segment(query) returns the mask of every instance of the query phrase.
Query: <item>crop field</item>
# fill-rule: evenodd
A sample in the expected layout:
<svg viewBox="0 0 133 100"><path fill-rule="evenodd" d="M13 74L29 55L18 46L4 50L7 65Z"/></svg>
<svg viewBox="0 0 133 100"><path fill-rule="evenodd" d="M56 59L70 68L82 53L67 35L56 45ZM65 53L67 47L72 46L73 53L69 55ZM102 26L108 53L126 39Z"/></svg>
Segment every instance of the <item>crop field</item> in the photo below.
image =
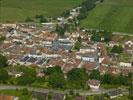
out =
<svg viewBox="0 0 133 100"><path fill-rule="evenodd" d="M81 21L81 27L91 28L102 29L112 30L112 31L128 33L133 33L133 0L104 0L104 2L99 4L97 4L96 9L95 7L92 11L88 12L88 14L87 18Z"/></svg>
<svg viewBox="0 0 133 100"><path fill-rule="evenodd" d="M31 17L31 18L35 17L35 15L43 14L44 16L49 17L54 17L59 15L64 11L72 8L72 7L76 6L82 2L84 0L0 0L0 22L23 22L27 17Z"/></svg>

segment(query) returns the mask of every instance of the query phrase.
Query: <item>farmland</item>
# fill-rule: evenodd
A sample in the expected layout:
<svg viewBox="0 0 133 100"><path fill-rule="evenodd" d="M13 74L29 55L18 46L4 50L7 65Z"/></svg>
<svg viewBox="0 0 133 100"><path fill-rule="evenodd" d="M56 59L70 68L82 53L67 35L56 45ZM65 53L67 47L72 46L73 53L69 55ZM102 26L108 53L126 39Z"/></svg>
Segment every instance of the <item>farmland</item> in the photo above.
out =
<svg viewBox="0 0 133 100"><path fill-rule="evenodd" d="M0 22L22 22L28 17L34 18L36 14L37 15L42 14L47 17L54 17L58 16L63 12L67 10L72 8L72 7L76 6L82 2L84 0L0 0Z"/></svg>
<svg viewBox="0 0 133 100"><path fill-rule="evenodd" d="M97 4L96 9L95 7L92 11L88 12L87 18L81 21L81 27L91 28L102 29L106 29L118 32L133 33L133 0L104 0L104 2L99 4Z"/></svg>

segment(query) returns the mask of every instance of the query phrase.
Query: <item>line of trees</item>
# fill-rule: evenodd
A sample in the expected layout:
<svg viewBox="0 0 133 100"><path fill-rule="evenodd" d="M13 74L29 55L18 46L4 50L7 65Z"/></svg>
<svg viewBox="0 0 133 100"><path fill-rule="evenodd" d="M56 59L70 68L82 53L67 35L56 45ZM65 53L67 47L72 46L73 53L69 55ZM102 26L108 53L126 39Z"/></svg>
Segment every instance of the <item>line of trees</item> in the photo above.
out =
<svg viewBox="0 0 133 100"><path fill-rule="evenodd" d="M38 15L37 15L33 18L31 17L27 17L25 20L25 22L33 22L37 21L41 23L49 22L48 21L48 19L42 14Z"/></svg>
<svg viewBox="0 0 133 100"><path fill-rule="evenodd" d="M42 72L46 75L42 77L37 77L36 69L34 68L23 66L16 66L15 69L20 72L20 71L24 73L23 74L21 77L14 78L16 77L9 76L7 70L2 68L0 70L0 83L5 83L15 85L20 85L41 86L41 85L47 88L65 89L89 89L89 88L86 83L88 81L86 80L93 79L100 80L101 82L101 84L110 85L117 85L122 86L120 85L129 86L131 84L132 80L132 73L129 73L128 76L125 76L121 74L119 75L114 75L107 73L103 75L100 75L100 72L98 70L94 70L90 72L89 71L89 75L86 70L82 68L75 68L71 70L66 74L65 75L59 66L51 67L44 69L44 72Z"/></svg>
<svg viewBox="0 0 133 100"><path fill-rule="evenodd" d="M98 42L109 42L112 38L112 32L104 30L102 31L98 31L98 32L95 30L94 29L91 33L92 35L91 40Z"/></svg>
<svg viewBox="0 0 133 100"><path fill-rule="evenodd" d="M47 83L46 87L57 88L64 89L68 88L73 89L73 88L80 89L87 89L89 88L86 83L88 81L86 80L93 79L100 80L102 84L119 85L119 86L122 85L128 86L130 85L132 81L133 73L129 73L128 76L125 76L121 74L119 75L114 75L107 73L103 75L100 75L100 73L98 70L94 70L88 73L87 72L84 68L75 68L71 70L66 74L65 75L59 66L51 67L44 69L43 73L46 75L43 77L37 77L36 69L34 68L24 66L20 66L18 65L14 67L11 67L11 69L14 69L19 72L23 72L23 75L20 77L14 78L16 77L9 76L6 68L4 67L7 67L8 69L8 63L6 57L0 54L0 83L5 83L17 85L31 85L35 83L45 84Z"/></svg>
<svg viewBox="0 0 133 100"><path fill-rule="evenodd" d="M96 5L95 3L97 3L95 2L99 0L86 0L80 5L78 5L82 7L80 10L80 15L78 17L79 20L85 19L87 16L88 11L92 10Z"/></svg>

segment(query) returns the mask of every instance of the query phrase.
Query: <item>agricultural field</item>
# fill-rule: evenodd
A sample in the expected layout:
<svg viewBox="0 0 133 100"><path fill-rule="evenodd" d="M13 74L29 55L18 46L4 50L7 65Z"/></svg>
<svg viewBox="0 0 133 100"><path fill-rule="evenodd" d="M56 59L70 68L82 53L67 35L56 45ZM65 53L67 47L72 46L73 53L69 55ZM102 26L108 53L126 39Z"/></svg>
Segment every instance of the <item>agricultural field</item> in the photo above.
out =
<svg viewBox="0 0 133 100"><path fill-rule="evenodd" d="M43 14L44 16L49 17L54 17L58 16L65 11L72 8L73 7L78 5L84 0L0 0L0 22L23 22L27 17L31 17L31 18L35 17L35 15Z"/></svg>
<svg viewBox="0 0 133 100"><path fill-rule="evenodd" d="M133 0L104 0L104 2L99 4L97 4L96 9L95 7L92 11L88 12L88 14L87 18L81 21L81 27L101 29L106 29L118 32L131 33L133 33Z"/></svg>

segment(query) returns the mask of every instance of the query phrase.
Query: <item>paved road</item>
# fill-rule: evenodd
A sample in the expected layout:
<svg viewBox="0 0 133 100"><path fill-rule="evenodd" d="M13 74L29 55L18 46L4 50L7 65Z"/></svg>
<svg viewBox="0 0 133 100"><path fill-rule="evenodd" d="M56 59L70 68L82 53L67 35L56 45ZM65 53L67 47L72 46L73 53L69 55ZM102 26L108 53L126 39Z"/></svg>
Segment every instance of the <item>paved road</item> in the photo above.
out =
<svg viewBox="0 0 133 100"><path fill-rule="evenodd" d="M12 89L10 90L21 89L26 88L30 91L34 91L44 93L52 92L55 93L69 93L70 90L66 90L64 91L60 90L50 89L36 88L24 86L14 86L4 85L0 85L0 90L5 90ZM107 89L109 90L101 89L98 91L84 90L72 90L76 93L78 93L82 95L91 95L105 93L114 89Z"/></svg>
<svg viewBox="0 0 133 100"><path fill-rule="evenodd" d="M113 32L114 35L124 35L133 36L133 33L127 33L117 32Z"/></svg>

